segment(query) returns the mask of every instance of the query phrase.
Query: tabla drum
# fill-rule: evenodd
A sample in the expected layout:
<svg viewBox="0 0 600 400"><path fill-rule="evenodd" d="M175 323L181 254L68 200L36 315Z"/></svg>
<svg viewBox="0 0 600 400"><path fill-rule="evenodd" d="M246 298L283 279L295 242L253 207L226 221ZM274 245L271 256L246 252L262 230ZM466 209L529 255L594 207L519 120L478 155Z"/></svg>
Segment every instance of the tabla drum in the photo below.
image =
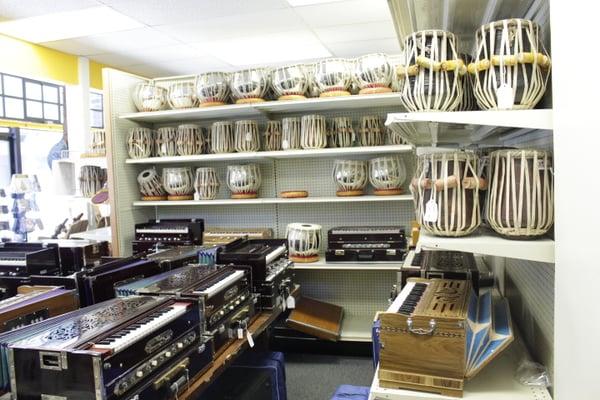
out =
<svg viewBox="0 0 600 400"><path fill-rule="evenodd" d="M272 71L271 78L272 87L278 100L302 100L306 98L305 94L308 88L308 77L304 65L299 64L277 68Z"/></svg>
<svg viewBox="0 0 600 400"><path fill-rule="evenodd" d="M233 123L229 121L217 121L212 124L211 129L211 151L214 153L230 153L234 151L234 136Z"/></svg>
<svg viewBox="0 0 600 400"><path fill-rule="evenodd" d="M391 67L392 71L391 88L393 92L400 92L400 80L398 79L398 75L396 71L398 70L398 66L403 65L404 59L404 54L395 54L393 55L388 55L388 61Z"/></svg>
<svg viewBox="0 0 600 400"><path fill-rule="evenodd" d="M176 201L179 200L192 200L193 198L194 184L193 186L194 180L191 168L187 167L181 168L167 168L163 169L162 177L163 179L163 186L168 195L168 200Z"/></svg>
<svg viewBox="0 0 600 400"><path fill-rule="evenodd" d="M478 176L478 158L471 152L460 152L443 152L421 155L418 159L417 171L411 185L411 190L415 201L417 218L422 227L429 233L439 236L448 236L455 237L468 235L480 226L481 220L479 191L485 189L487 185L485 181Z"/></svg>
<svg viewBox="0 0 600 400"><path fill-rule="evenodd" d="M388 140L390 145L403 145L407 144L405 136L414 137L418 135L417 131L411 132L411 127L407 127L409 129L402 129L406 127L403 125L411 124L409 122L405 123L396 125L396 128L401 128L397 130L386 127L386 131ZM405 132L408 130L410 132Z"/></svg>
<svg viewBox="0 0 600 400"><path fill-rule="evenodd" d="M202 154L205 146L205 139L202 128L194 124L182 124L177 127L177 138L176 142L177 149L177 153L182 156L189 155L195 155Z"/></svg>
<svg viewBox="0 0 600 400"><path fill-rule="evenodd" d="M333 180L336 186L336 196L359 196L364 194L364 189L367 183L368 177L367 161L357 160L335 160L332 174Z"/></svg>
<svg viewBox="0 0 600 400"><path fill-rule="evenodd" d="M348 96L351 94L349 90L352 80L352 63L350 60L341 58L328 58L315 63L314 76L320 92L320 97Z"/></svg>
<svg viewBox="0 0 600 400"><path fill-rule="evenodd" d="M388 93L392 91L390 87L392 79L392 68L386 54L382 53L374 53L365 55L357 58L354 63L354 78L360 89L359 94L365 94Z"/></svg>
<svg viewBox="0 0 600 400"><path fill-rule="evenodd" d="M260 150L260 140L258 126L257 122L252 120L240 120L235 122L234 143L234 148L236 152L252 152Z"/></svg>
<svg viewBox="0 0 600 400"><path fill-rule="evenodd" d="M498 233L509 238L528 239L538 237L547 233L554 223L554 184L551 153L543 150L535 150L512 149L493 151L490 156L489 181L490 185L487 200L487 220L490 226Z"/></svg>
<svg viewBox="0 0 600 400"><path fill-rule="evenodd" d="M551 60L539 38L540 34L540 27L533 21L521 19L506 19L485 24L476 32L476 48L475 61L468 66L469 73L473 76L474 93L480 108L485 109L531 109L535 107L545 92L550 73Z"/></svg>
<svg viewBox="0 0 600 400"><path fill-rule="evenodd" d="M134 127L129 130L127 143L128 153L129 157L135 159L151 157L153 155L154 145L154 136L151 129L142 127Z"/></svg>
<svg viewBox="0 0 600 400"><path fill-rule="evenodd" d="M97 166L87 165L81 167L80 172L80 190L83 197L91 198L93 196L99 191L100 191L106 182L107 178L107 170Z"/></svg>
<svg viewBox="0 0 600 400"><path fill-rule="evenodd" d="M182 81L180 82L174 82L169 85L168 96L169 105L170 105L172 109L179 109L192 108L197 105L196 88L195 82L187 81Z"/></svg>
<svg viewBox="0 0 600 400"><path fill-rule="evenodd" d="M309 63L303 65L308 81L307 86L306 96L308 97L315 98L320 96L320 89L316 81L315 72L316 67L316 63Z"/></svg>
<svg viewBox="0 0 600 400"><path fill-rule="evenodd" d="M144 169L137 177L137 181L141 195L141 201L158 201L167 200L167 194L164 188L161 180L155 168Z"/></svg>
<svg viewBox="0 0 600 400"><path fill-rule="evenodd" d="M216 169L209 167L196 168L196 174L194 186L196 193L197 198L200 200L212 200L216 198L218 194L220 184L215 170Z"/></svg>
<svg viewBox="0 0 600 400"><path fill-rule="evenodd" d="M177 127L162 127L157 129L154 136L155 142L155 155L159 157L173 156L177 156L177 135L178 131Z"/></svg>
<svg viewBox="0 0 600 400"><path fill-rule="evenodd" d="M266 68L255 68L234 72L231 79L230 86L233 98L234 98L237 104L264 102L270 83L270 70Z"/></svg>
<svg viewBox="0 0 600 400"><path fill-rule="evenodd" d="M379 146L385 144L385 129L380 118L374 115L370 115L361 117L361 122L359 130L359 141L361 146Z"/></svg>
<svg viewBox="0 0 600 400"><path fill-rule="evenodd" d="M225 105L227 102L230 93L229 84L230 77L228 73L224 72L210 72L199 75L196 81L196 96L199 103L199 107L205 107Z"/></svg>
<svg viewBox="0 0 600 400"><path fill-rule="evenodd" d="M91 139L90 150L93 155L104 156L106 155L106 135L104 129L91 129Z"/></svg>
<svg viewBox="0 0 600 400"><path fill-rule="evenodd" d="M398 195L402 193L401 187L406 179L406 169L404 163L400 158L392 156L386 156L369 160L369 180L374 189L374 194L379 196L392 195Z"/></svg>
<svg viewBox="0 0 600 400"><path fill-rule="evenodd" d="M288 243L289 259L294 262L299 263L310 263L319 261L319 255L322 239L322 226L317 224L295 223L287 224L286 233Z"/></svg>
<svg viewBox="0 0 600 400"><path fill-rule="evenodd" d="M151 82L145 82L135 85L132 95L133 101L138 111L143 112L148 112L157 111L165 109L168 103L167 100L168 96L167 93L167 89L156 85Z"/></svg>
<svg viewBox="0 0 600 400"><path fill-rule="evenodd" d="M352 147L356 137L355 133L352 126L352 120L348 117L336 117L331 120L331 127L329 131L329 147Z"/></svg>
<svg viewBox="0 0 600 400"><path fill-rule="evenodd" d="M409 34L404 41L404 63L398 67L396 72L400 81L401 103L410 111L454 111L459 103L463 93L463 80L460 76L465 75L467 69L463 60L460 59L456 50L456 40L454 34L440 30L425 30Z"/></svg>
<svg viewBox="0 0 600 400"><path fill-rule="evenodd" d="M281 121L270 120L267 123L264 134L264 140L265 150L269 151L273 151L282 150L282 125Z"/></svg>
<svg viewBox="0 0 600 400"><path fill-rule="evenodd" d="M227 167L227 185L231 192L231 199L246 199L258 197L258 193L261 183L261 174L258 165L254 164L249 164L245 165L232 165Z"/></svg>
<svg viewBox="0 0 600 400"><path fill-rule="evenodd" d="M300 118L294 117L282 118L282 149L284 150L301 149L301 122Z"/></svg>
<svg viewBox="0 0 600 400"><path fill-rule="evenodd" d="M304 115L301 120L301 131L300 144L303 149L314 149L325 148L327 145L327 141L326 118L320 115Z"/></svg>

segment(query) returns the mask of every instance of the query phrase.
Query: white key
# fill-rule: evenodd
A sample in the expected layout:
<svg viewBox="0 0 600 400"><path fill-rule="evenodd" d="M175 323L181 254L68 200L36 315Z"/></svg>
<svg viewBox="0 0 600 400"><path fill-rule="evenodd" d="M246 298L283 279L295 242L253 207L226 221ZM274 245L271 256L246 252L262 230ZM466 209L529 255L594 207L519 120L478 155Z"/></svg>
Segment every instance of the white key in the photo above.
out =
<svg viewBox="0 0 600 400"><path fill-rule="evenodd" d="M286 246L282 245L270 253L265 257L265 261L267 265L274 261L275 260L282 254L284 254L286 250Z"/></svg>
<svg viewBox="0 0 600 400"><path fill-rule="evenodd" d="M199 294L207 296L208 299L217 293L223 288L236 281L245 274L243 271L237 270L232 274L221 280L215 284L204 290L198 291L194 291L195 294Z"/></svg>
<svg viewBox="0 0 600 400"><path fill-rule="evenodd" d="M24 259L4 259L0 258L0 265L5 266L26 266L26 260Z"/></svg>
<svg viewBox="0 0 600 400"><path fill-rule="evenodd" d="M158 229L154 228L142 228L136 230L136 233L157 234L167 233L168 234L187 234L188 232L188 228L162 228Z"/></svg>

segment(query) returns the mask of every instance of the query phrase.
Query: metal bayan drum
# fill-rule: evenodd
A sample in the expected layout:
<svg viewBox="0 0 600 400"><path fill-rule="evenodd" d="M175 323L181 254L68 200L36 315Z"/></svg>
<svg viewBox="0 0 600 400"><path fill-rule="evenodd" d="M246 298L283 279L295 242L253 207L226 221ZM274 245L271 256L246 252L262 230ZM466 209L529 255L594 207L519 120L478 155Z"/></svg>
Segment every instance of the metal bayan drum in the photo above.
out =
<svg viewBox="0 0 600 400"><path fill-rule="evenodd" d="M279 121L270 120L267 123L264 134L264 138L265 150L269 151L273 151L282 150L282 123Z"/></svg>
<svg viewBox="0 0 600 400"><path fill-rule="evenodd" d="M167 102L167 91L164 87L157 86L150 82L143 83L140 83L135 86L132 94L132 98L138 111L145 112L158 111L166 108Z"/></svg>
<svg viewBox="0 0 600 400"><path fill-rule="evenodd" d="M194 108L197 104L197 101L195 83L188 81L180 82L171 83L169 87L168 94L168 101L171 108L176 109Z"/></svg>
<svg viewBox="0 0 600 400"><path fill-rule="evenodd" d="M308 88L308 76L306 72L305 66L301 64L279 67L272 71L271 78L272 86L279 101L280 100L301 100L306 98L305 95Z"/></svg>
<svg viewBox="0 0 600 400"><path fill-rule="evenodd" d="M546 234L553 225L554 217L554 184L551 153L541 150L518 150L500 150L492 152L490 156L489 180L490 184L487 200L487 220L491 227L500 234L508 237L524 239L537 237Z"/></svg>
<svg viewBox="0 0 600 400"><path fill-rule="evenodd" d="M486 189L486 181L477 176L478 158L471 152L442 152L423 155L418 158L417 170L411 186L411 191L415 200L417 218L419 222L427 232L440 236L462 236L470 234L480 225L481 221L479 190Z"/></svg>
<svg viewBox="0 0 600 400"><path fill-rule="evenodd" d="M205 167L201 168L197 168L194 186L196 193L197 198L200 200L212 200L217 197L220 184L216 173L215 169L210 167Z"/></svg>
<svg viewBox="0 0 600 400"><path fill-rule="evenodd" d="M163 186L168 195L168 200L189 200L193 199L193 192L194 188L193 183L194 180L191 168L187 167L182 168L165 168L162 174L163 182Z"/></svg>
<svg viewBox="0 0 600 400"><path fill-rule="evenodd" d="M178 126L177 131L177 151L179 155L193 155L202 154L205 144L205 139L202 128L194 124L183 124Z"/></svg>
<svg viewBox="0 0 600 400"><path fill-rule="evenodd" d="M198 76L196 82L196 96L199 102L199 107L206 107L224 105L226 104L230 93L229 85L230 75L225 72L208 72Z"/></svg>
<svg viewBox="0 0 600 400"><path fill-rule="evenodd" d="M237 104L263 102L270 83L270 70L266 68L257 68L255 69L250 69L234 72L231 79L230 86L232 94Z"/></svg>
<svg viewBox="0 0 600 400"><path fill-rule="evenodd" d="M356 136L352 126L352 122L350 118L346 117L335 117L331 122L331 128L328 135L329 139L329 146L334 148L338 147L352 147L353 144L356 138Z"/></svg>
<svg viewBox="0 0 600 400"><path fill-rule="evenodd" d="M144 170L137 176L137 180L141 196L141 201L156 201L167 200L167 194L164 188L161 180L155 168L154 167Z"/></svg>
<svg viewBox="0 0 600 400"><path fill-rule="evenodd" d="M532 21L521 19L508 19L492 22L483 26L476 32L476 54L475 61L468 66L468 70L473 76L474 93L479 105L483 109L531 109L540 101L545 91L550 73L551 62L545 49L539 38L539 26Z"/></svg>
<svg viewBox="0 0 600 400"><path fill-rule="evenodd" d="M400 80L400 91L402 104L410 111L426 111L430 110L445 111L451 111L456 109L463 94L463 80L461 76L465 74L467 70L464 61L460 59L456 50L456 39L452 33L440 30L425 30L409 34L404 41L405 52L404 57L404 63L397 68L398 79Z"/></svg>
<svg viewBox="0 0 600 400"><path fill-rule="evenodd" d="M153 133L151 129L140 127L134 127L129 129L127 144L128 153L129 157L134 159L151 157L153 155L154 145Z"/></svg>
<svg viewBox="0 0 600 400"><path fill-rule="evenodd" d="M235 152L252 152L260 150L260 140L258 126L257 122L252 120L240 120L235 122L234 145Z"/></svg>
<svg viewBox="0 0 600 400"><path fill-rule="evenodd" d="M369 161L369 180L371 184L375 189L373 194L382 196L387 195L398 195L402 193L401 187L406 179L406 169L404 163L399 157L388 156L384 157L375 158Z"/></svg>
<svg viewBox="0 0 600 400"><path fill-rule="evenodd" d="M282 150L295 149L301 149L301 122L300 118L294 117L282 118Z"/></svg>
<svg viewBox="0 0 600 400"><path fill-rule="evenodd" d="M316 82L320 91L320 97L349 96L350 94L349 90L352 80L352 62L349 60L341 58L330 58L319 61L315 65L314 74Z"/></svg>
<svg viewBox="0 0 600 400"><path fill-rule="evenodd" d="M374 115L370 115L361 117L361 122L359 132L359 139L361 146L379 146L385 144L385 129L379 117Z"/></svg>
<svg viewBox="0 0 600 400"><path fill-rule="evenodd" d="M211 133L210 137L211 143L211 149L212 153L230 153L234 151L234 144L233 123L229 121L217 121L212 124L211 129Z"/></svg>
<svg viewBox="0 0 600 400"><path fill-rule="evenodd" d="M336 196L359 196L364 194L364 189L367 183L368 177L367 161L357 160L335 160L332 174L333 180L336 186Z"/></svg>
<svg viewBox="0 0 600 400"><path fill-rule="evenodd" d="M172 156L177 156L177 134L178 130L177 127L162 127L157 129L154 136L155 142L155 155L159 157Z"/></svg>
<svg viewBox="0 0 600 400"><path fill-rule="evenodd" d="M327 141L326 118L320 115L304 115L301 120L301 131L300 144L303 149L312 149L325 148L327 145Z"/></svg>
<svg viewBox="0 0 600 400"><path fill-rule="evenodd" d="M389 62L386 54L380 53L375 53L359 57L355 60L354 71L354 78L360 89L359 94L365 94L388 93L392 91L390 87L392 79L392 68Z"/></svg>
<svg viewBox="0 0 600 400"><path fill-rule="evenodd" d="M292 223L287 225L286 234L288 243L289 259L294 262L301 263L309 263L319 261L319 252L322 240L322 226L316 224Z"/></svg>
<svg viewBox="0 0 600 400"><path fill-rule="evenodd" d="M230 198L237 199L246 199L258 197L258 193L261 183L261 174L258 165L254 164L250 164L246 165L232 165L227 167L227 185L232 193Z"/></svg>

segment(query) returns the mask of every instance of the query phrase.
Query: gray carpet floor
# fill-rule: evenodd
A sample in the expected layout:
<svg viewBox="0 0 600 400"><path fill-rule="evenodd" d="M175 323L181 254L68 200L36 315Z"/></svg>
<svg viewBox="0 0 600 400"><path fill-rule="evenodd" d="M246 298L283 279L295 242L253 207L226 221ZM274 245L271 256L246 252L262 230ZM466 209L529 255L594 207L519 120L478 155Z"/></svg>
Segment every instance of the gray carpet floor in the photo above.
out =
<svg viewBox="0 0 600 400"><path fill-rule="evenodd" d="M294 354L286 353L285 358L287 389L288 400L329 400L339 385L344 384L359 386L370 386L372 381L374 372L371 357L346 357L310 354Z"/></svg>

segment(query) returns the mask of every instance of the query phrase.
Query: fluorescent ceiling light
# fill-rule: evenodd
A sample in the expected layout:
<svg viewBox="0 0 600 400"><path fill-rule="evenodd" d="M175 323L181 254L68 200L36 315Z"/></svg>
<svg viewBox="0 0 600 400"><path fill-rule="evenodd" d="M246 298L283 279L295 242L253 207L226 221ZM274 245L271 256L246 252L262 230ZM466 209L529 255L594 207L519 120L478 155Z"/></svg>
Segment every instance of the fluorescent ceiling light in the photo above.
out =
<svg viewBox="0 0 600 400"><path fill-rule="evenodd" d="M44 15L0 22L0 33L34 43L38 43L73 38L138 28L144 25L133 19L117 12L107 6L102 6Z"/></svg>
<svg viewBox="0 0 600 400"><path fill-rule="evenodd" d="M287 0L288 3L293 7L297 7L311 5L317 4L330 3L343 1L345 0Z"/></svg>
<svg viewBox="0 0 600 400"><path fill-rule="evenodd" d="M274 63L328 57L332 55L310 31L294 31L292 32L282 32L277 34L249 37L244 37L207 43L198 46L202 50L232 65L239 66Z"/></svg>

